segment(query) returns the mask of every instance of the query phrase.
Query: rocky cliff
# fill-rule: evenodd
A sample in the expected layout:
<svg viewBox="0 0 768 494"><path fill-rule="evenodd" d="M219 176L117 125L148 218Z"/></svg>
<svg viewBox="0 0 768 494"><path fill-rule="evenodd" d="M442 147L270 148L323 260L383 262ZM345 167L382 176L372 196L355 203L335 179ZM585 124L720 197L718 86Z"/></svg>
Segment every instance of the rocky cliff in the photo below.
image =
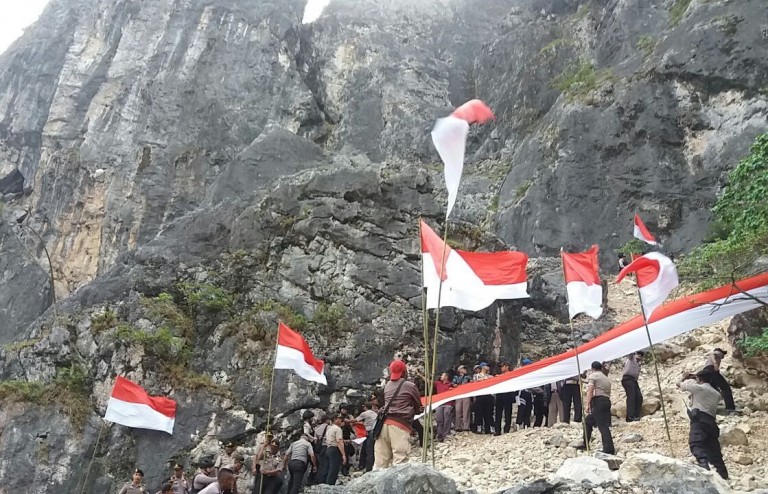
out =
<svg viewBox="0 0 768 494"><path fill-rule="evenodd" d="M108 492L139 462L155 483L168 462L212 453L218 439L246 440L264 423L274 325L278 317L301 329L329 363L330 387L319 389L280 372L275 379L280 426L290 432L302 410L358 399L378 383L388 360L398 353L418 367L421 338L417 225L420 215L440 226L445 196L429 131L435 119L469 98L481 97L497 112L497 123L471 131L467 169L449 235L469 248L516 247L538 257L599 242L609 266L612 249L627 241L630 217L637 209L674 254L684 252L704 238L710 207L729 169L757 134L768 129L766 9L762 0L536 0L333 1L319 22L300 25L304 1L224 0L52 0L40 20L0 58L0 191L3 201L1 300L9 307L0 319L0 395L5 402L0 417L0 471L7 487L41 492ZM473 359L544 355L568 344L557 262L533 261L531 301L502 303L476 314L444 312L440 366ZM101 425L107 392L117 373L141 381L151 392L171 395L181 403L175 436ZM37 318L51 302L47 261L38 242L14 239L13 228L28 209L24 223L41 234L50 255L60 307ZM582 328L585 339L612 321ZM97 459L89 476L84 475L93 454ZM31 487L27 473L35 465Z"/></svg>

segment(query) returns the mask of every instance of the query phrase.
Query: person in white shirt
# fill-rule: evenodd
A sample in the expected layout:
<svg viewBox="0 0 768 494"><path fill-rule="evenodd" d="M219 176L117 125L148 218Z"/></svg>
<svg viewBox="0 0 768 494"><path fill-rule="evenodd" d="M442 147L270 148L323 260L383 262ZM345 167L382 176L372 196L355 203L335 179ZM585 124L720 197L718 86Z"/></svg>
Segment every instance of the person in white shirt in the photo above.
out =
<svg viewBox="0 0 768 494"><path fill-rule="evenodd" d="M230 494L234 493L235 487L235 476L232 470L228 468L219 468L217 475L217 480L198 493L199 494Z"/></svg>

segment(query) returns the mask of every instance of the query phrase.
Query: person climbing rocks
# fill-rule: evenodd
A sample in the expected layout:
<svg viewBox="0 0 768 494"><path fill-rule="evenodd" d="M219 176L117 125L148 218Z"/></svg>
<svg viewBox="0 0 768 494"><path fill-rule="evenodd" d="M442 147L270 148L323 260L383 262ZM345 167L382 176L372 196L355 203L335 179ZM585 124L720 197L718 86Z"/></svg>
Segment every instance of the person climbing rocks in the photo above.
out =
<svg viewBox="0 0 768 494"><path fill-rule="evenodd" d="M126 482L122 487L119 492L119 494L149 494L148 491L142 482L144 476L144 472L140 469L136 468L132 474L132 478L131 482Z"/></svg>
<svg viewBox="0 0 768 494"><path fill-rule="evenodd" d="M621 383L626 393L626 422L640 421L641 416L641 411L643 400L643 396L638 381L641 368L641 361L644 355L643 351L638 351L629 355L624 367Z"/></svg>
<svg viewBox="0 0 768 494"><path fill-rule="evenodd" d="M475 397L474 405L475 417L475 428L472 432L477 432L481 434L491 434L493 425L493 417L494 399L493 395L483 395ZM478 382L486 380L492 377L490 374L490 367L485 361L479 364L480 369L479 373L475 374L474 381Z"/></svg>
<svg viewBox="0 0 768 494"><path fill-rule="evenodd" d="M462 398L455 401L455 426L457 432L465 432L470 430L470 424L472 409L472 402L471 398ZM457 373L454 377L452 383L454 387L460 386L472 382L472 377L468 375L466 366L460 365L457 369Z"/></svg>
<svg viewBox="0 0 768 494"><path fill-rule="evenodd" d="M236 478L233 470L222 466L217 473L217 480L209 485L198 493L201 494L231 494L235 492L235 482ZM254 493L258 493L258 484L254 488ZM269 492L265 490L262 492Z"/></svg>
<svg viewBox="0 0 768 494"><path fill-rule="evenodd" d="M495 404L495 416L494 435L499 436L502 432L509 433L512 427L512 408L518 392L508 392L506 393L497 393ZM505 361L501 361L500 366L500 375L511 371L511 366L509 362ZM502 430L502 415L504 420L504 425Z"/></svg>
<svg viewBox="0 0 768 494"><path fill-rule="evenodd" d="M712 386L720 392L725 403L726 413L733 414L737 413L736 407L733 396L732 390L729 384L725 378L720 372L721 361L728 352L720 348L715 348L708 356L703 370L707 370L712 374L711 381Z"/></svg>
<svg viewBox="0 0 768 494"><path fill-rule="evenodd" d="M309 441L310 437L306 434L302 434L301 438L291 444L286 452L284 459L283 468L288 470L290 477L287 489L287 494L298 494L303 486L304 476L311 463L312 472L317 470L317 461L314 452L312 443Z"/></svg>
<svg viewBox="0 0 768 494"><path fill-rule="evenodd" d="M716 379L715 373L708 369L704 369L695 375L684 373L682 379L678 384L680 390L690 393L690 407L688 411L690 422L689 444L691 452L696 459L699 466L708 470L711 464L720 476L727 480L729 476L722 454L719 438L720 431L716 421L716 412L721 396L714 384Z"/></svg>
<svg viewBox="0 0 768 494"><path fill-rule="evenodd" d="M374 402L366 402L363 406L364 409L355 420L355 423L362 423L367 433L365 440L361 446L359 458L359 467L368 472L372 470L374 461L373 445L375 440L370 436L378 416L378 404Z"/></svg>
<svg viewBox="0 0 768 494"><path fill-rule="evenodd" d="M435 411L437 426L437 440L442 443L449 434L450 434L454 418L454 411L455 401L450 401L438 407ZM449 390L453 387L448 373L444 371L441 375L439 380L435 382L435 393L441 393Z"/></svg>
<svg viewBox="0 0 768 494"><path fill-rule="evenodd" d="M407 379L408 375L406 364L401 360L393 360L389 366L390 378L384 388L384 407L386 414L381 431L375 442L374 449L374 470L384 469L391 466L408 462L408 458L411 448L410 443L411 425L416 414L422 410L420 394L415 384Z"/></svg>
<svg viewBox="0 0 768 494"><path fill-rule="evenodd" d="M199 464L198 472L194 475L192 483L192 494L195 494L202 490L209 485L217 481L217 477L213 474L214 463L209 460L205 460Z"/></svg>
<svg viewBox="0 0 768 494"><path fill-rule="evenodd" d="M610 429L611 425L611 403L610 399L611 383L606 374L606 369L603 363L595 361L591 365L592 371L588 378L588 384L586 394L586 410L587 416L585 417L586 435L582 443L576 449L586 449L586 445L590 443L593 429L596 426L600 432L603 446L603 452L612 455L616 453Z"/></svg>

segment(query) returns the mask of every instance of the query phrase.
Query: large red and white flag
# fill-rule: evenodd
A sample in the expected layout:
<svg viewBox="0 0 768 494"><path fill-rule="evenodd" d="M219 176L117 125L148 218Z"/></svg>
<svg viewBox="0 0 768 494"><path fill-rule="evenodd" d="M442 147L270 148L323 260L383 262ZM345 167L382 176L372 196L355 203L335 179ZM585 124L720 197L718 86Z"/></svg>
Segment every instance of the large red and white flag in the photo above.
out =
<svg viewBox="0 0 768 494"><path fill-rule="evenodd" d="M651 245L657 245L657 241L642 221L639 215L635 212L634 218L634 222L633 235L634 237Z"/></svg>
<svg viewBox="0 0 768 494"><path fill-rule="evenodd" d="M602 282L599 277L598 246L594 244L588 251L581 253L562 253L562 259L568 299L569 315L571 319L580 313L584 313L596 320L601 316L603 311L602 304Z"/></svg>
<svg viewBox="0 0 768 494"><path fill-rule="evenodd" d="M644 313L649 318L658 307L663 304L673 289L679 285L678 275L674 264L669 258L658 252L652 252L637 258L621 271L616 281L618 283L629 273L636 273L637 281Z"/></svg>
<svg viewBox="0 0 768 494"><path fill-rule="evenodd" d="M449 247L423 220L421 226L421 239L423 274L424 285L427 289L427 308L438 308L438 293L440 307L454 307L466 310L477 311L487 307L498 299L528 298L526 272L528 256L520 252L509 251L486 253L467 252ZM440 267L442 256L446 256L444 266ZM443 281L441 289L440 284L441 277Z"/></svg>
<svg viewBox="0 0 768 494"><path fill-rule="evenodd" d="M327 385L327 381L324 372L324 361L315 358L309 346L302 336L288 327L284 323L279 323L278 332L278 340L275 363L275 369L288 369L293 370L301 377L307 380Z"/></svg>
<svg viewBox="0 0 768 494"><path fill-rule="evenodd" d="M448 193L447 218L455 203L463 170L467 136L470 124L475 123L484 123L495 118L489 107L480 100L474 99L457 108L450 116L438 119L431 133L433 143L444 164L444 175Z"/></svg>
<svg viewBox="0 0 768 494"><path fill-rule="evenodd" d="M118 376L109 399L105 416L105 420L130 427L163 431L172 434L175 422L176 408L176 402L168 398L151 396L139 385L125 378Z"/></svg>
<svg viewBox="0 0 768 494"><path fill-rule="evenodd" d="M433 396L433 407L464 398L510 392L541 386L577 375L579 367L585 370L593 361L611 361L647 347L648 341L643 317L638 315L575 349L519 368L507 373L482 381L472 382ZM761 302L768 303L768 272L737 282L738 289L729 284L716 289L678 299L662 306L648 319L648 330L654 343L661 342L695 329L762 306ZM426 398L422 398L422 403L427 404Z"/></svg>

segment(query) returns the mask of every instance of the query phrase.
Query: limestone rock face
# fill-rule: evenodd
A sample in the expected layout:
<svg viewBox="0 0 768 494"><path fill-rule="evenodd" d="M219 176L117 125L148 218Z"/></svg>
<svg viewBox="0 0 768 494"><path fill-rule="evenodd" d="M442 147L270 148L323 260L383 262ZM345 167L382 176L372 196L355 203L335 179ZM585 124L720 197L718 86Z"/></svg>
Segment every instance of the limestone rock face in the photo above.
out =
<svg viewBox="0 0 768 494"><path fill-rule="evenodd" d="M251 454L256 432L266 424L274 329L279 319L294 324L328 365L329 387L309 385L287 371L275 374L274 424L286 439L297 431L302 410L334 408L343 401L361 401L381 384L389 360L404 357L416 379L423 366L418 235L420 217L441 230L445 197L440 164L428 136L435 119L470 98L482 98L496 111L497 122L471 129L461 193L448 232L453 243L472 250L522 249L530 254L530 300L506 301L474 313L442 309L439 365L549 356L572 345L558 260L541 257L599 242L604 265L614 267L611 250L627 241L631 215L637 209L673 254L684 252L703 238L710 207L730 168L768 124L764 84L768 71L768 44L762 42L764 1L692 2L678 24L670 23L667 0L548 1L467 0L415 1L334 0L317 23L301 25L304 0L56 0L0 59L0 190L2 209L0 273L0 378L17 386L8 394L23 403L0 412L1 463L25 472L35 462L37 474L30 482L13 475L7 489L45 493L114 491L137 462L159 484L167 461L215 455L220 440L236 440ZM97 448L95 428L116 374L137 380L152 393L172 396L180 402L179 432L170 438L111 425ZM81 433L53 420L51 414L72 411L65 403L31 413L25 406L39 390L74 394L88 411ZM51 255L59 306L40 317L53 300L40 245L15 238L13 211L26 210ZM577 324L575 339L587 342L612 325L610 314L603 321ZM40 438L51 429L50 455L38 454L38 442L13 437L12 430ZM89 478L81 476L94 449L98 459Z"/></svg>

